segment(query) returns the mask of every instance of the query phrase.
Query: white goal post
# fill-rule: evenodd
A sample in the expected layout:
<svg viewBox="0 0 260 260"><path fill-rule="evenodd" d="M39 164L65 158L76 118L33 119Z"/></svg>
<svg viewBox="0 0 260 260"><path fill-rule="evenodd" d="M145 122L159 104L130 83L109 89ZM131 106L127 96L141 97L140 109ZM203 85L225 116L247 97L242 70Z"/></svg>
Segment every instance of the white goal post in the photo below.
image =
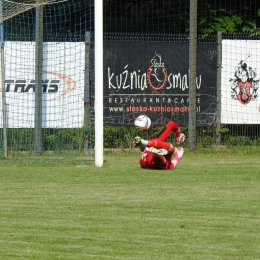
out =
<svg viewBox="0 0 260 260"><path fill-rule="evenodd" d="M95 75L95 167L103 167L103 139L104 141L103 132L104 132L103 127L103 0L95 0L95 14L94 12L95 18Z"/></svg>

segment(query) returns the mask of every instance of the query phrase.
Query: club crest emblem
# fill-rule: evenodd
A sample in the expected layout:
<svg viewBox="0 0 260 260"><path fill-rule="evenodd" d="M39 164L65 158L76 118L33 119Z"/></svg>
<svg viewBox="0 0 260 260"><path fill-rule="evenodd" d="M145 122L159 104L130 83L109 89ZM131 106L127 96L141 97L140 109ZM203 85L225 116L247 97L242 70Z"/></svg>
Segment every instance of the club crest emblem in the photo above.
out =
<svg viewBox="0 0 260 260"><path fill-rule="evenodd" d="M258 96L257 92L258 92L259 79L256 79L256 72L243 61L241 60L236 68L233 79L230 79L231 89L231 98L234 100L238 100L242 105L246 105L252 100L256 100ZM247 56L250 57L250 55Z"/></svg>

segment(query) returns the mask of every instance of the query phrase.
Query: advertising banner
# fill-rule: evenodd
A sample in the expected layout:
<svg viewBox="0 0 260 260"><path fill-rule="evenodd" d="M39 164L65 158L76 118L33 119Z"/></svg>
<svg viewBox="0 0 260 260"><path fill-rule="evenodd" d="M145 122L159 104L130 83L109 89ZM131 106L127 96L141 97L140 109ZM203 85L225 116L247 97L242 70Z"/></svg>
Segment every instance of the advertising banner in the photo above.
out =
<svg viewBox="0 0 260 260"><path fill-rule="evenodd" d="M160 125L165 123L169 120L174 120L182 126L188 126L189 98L189 42L177 42L113 41L104 41L104 123L107 125L132 125L134 120L138 115L145 114L151 118L154 125ZM197 125L209 125L213 123L215 119L216 109L217 56L217 43L198 43L196 89L196 99L197 121Z"/></svg>
<svg viewBox="0 0 260 260"><path fill-rule="evenodd" d="M260 103L259 90L260 68L260 62L259 64L260 55L259 51L260 47L260 40L223 40L222 45L222 66L221 89L221 123L234 124L260 124Z"/></svg>
<svg viewBox="0 0 260 260"><path fill-rule="evenodd" d="M42 126L45 128L63 128L82 127L84 114L84 81L85 59L85 45L81 42L50 42L43 44L42 96ZM33 128L35 120L35 52L35 42L5 42L5 81L6 103L7 127L12 128ZM0 119L0 127L3 127L2 116L1 112ZM2 95L0 95L1 106L2 108Z"/></svg>

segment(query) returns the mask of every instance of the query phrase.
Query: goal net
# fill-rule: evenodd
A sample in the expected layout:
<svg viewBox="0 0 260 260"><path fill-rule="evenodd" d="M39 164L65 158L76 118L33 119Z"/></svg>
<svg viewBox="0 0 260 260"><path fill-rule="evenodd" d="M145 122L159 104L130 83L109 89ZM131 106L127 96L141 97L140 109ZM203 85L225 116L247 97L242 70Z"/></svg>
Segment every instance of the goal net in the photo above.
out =
<svg viewBox="0 0 260 260"><path fill-rule="evenodd" d="M0 21L1 23L6 20L11 18L12 17L31 9L42 5L50 4L67 1L67 0L20 0L15 0L11 1L7 0L2 0L0 3Z"/></svg>
<svg viewBox="0 0 260 260"><path fill-rule="evenodd" d="M1 62L1 71L4 71L4 87L5 99L0 94L0 103L1 107L5 100L5 110L6 120L3 120L3 112L0 116L0 131L1 157L4 158L4 129L6 128L7 138L8 160L19 161L24 163L55 162L84 164L89 162L93 163L93 146L94 141L93 126L93 93L94 89L93 66L93 6L82 0L74 1L26 1L20 2L2 1L4 20L4 58ZM39 44L38 35L39 22L36 18L38 14L35 8L43 3L41 26L42 38ZM40 139L41 153L35 151L35 138ZM39 136L36 136L36 124L40 125ZM12 10L12 14L8 14L7 9ZM1 83L0 89L2 93L3 87ZM41 96L37 96L37 88ZM35 113L38 108L39 114Z"/></svg>

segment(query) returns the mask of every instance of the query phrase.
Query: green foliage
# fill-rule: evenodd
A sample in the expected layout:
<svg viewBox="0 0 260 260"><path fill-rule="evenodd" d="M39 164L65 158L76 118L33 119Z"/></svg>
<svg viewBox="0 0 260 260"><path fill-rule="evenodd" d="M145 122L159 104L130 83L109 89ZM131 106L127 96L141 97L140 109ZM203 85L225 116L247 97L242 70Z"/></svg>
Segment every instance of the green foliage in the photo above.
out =
<svg viewBox="0 0 260 260"><path fill-rule="evenodd" d="M214 142L213 138L212 137L207 135L207 136L202 137L200 141L201 144L203 148L206 148L211 146Z"/></svg>
<svg viewBox="0 0 260 260"><path fill-rule="evenodd" d="M45 137L45 148L47 148L47 150L56 150L58 146L57 137L56 135L49 135Z"/></svg>
<svg viewBox="0 0 260 260"><path fill-rule="evenodd" d="M24 151L33 150L34 148L34 142L33 144L34 136L34 131L31 129L8 129L7 134L7 146L14 150Z"/></svg>
<svg viewBox="0 0 260 260"><path fill-rule="evenodd" d="M227 140L227 144L234 146L250 146L254 144L254 143L249 137L243 136L230 136Z"/></svg>
<svg viewBox="0 0 260 260"><path fill-rule="evenodd" d="M133 141L134 137L141 134L138 130L135 129L135 127L129 126L105 126L104 129L104 148L132 148L133 146Z"/></svg>
<svg viewBox="0 0 260 260"><path fill-rule="evenodd" d="M229 129L225 127L223 127L218 131L222 134L226 134L229 133Z"/></svg>
<svg viewBox="0 0 260 260"><path fill-rule="evenodd" d="M226 143L227 139L228 139L229 129L230 128L225 127L221 127L219 131L221 137L221 141L224 143Z"/></svg>
<svg viewBox="0 0 260 260"><path fill-rule="evenodd" d="M61 150L75 150L82 149L83 145L84 137L84 132L83 128L78 128L74 129L42 129L42 142L44 150L50 150L54 151ZM18 151L34 151L34 129L20 128L18 129L8 129L7 134L8 145L8 149ZM90 140L90 145L93 147L94 134L93 129L89 132ZM0 143L3 148L3 140L1 137Z"/></svg>
<svg viewBox="0 0 260 260"><path fill-rule="evenodd" d="M241 25L242 21L241 17L234 15L230 16L232 17L226 16L216 17L212 19L214 21L209 23L204 18L201 22L200 20L200 24L205 23L207 22L207 26L205 28L201 29L201 33L202 33L204 37L209 35L218 31L225 32L236 32L237 30L237 26L240 25Z"/></svg>
<svg viewBox="0 0 260 260"><path fill-rule="evenodd" d="M173 33L185 33L189 31L190 19L189 15L190 9L190 1L178 0L165 0L160 2L151 0L137 1L107 0L103 2L104 30L105 33ZM260 10L254 1L247 1L231 4L227 1L219 1L207 0L209 1L198 2L198 33L206 36L210 34L215 33L219 30L225 32L243 32L259 33ZM70 35L82 33L93 30L93 14L94 0L75 0L58 3L55 8L51 5L44 5L44 16L45 20L44 25L47 30L51 30L50 37L55 32L59 35ZM25 35L29 33L29 37L33 40L35 20L35 11L32 9L5 21L5 32L8 33ZM69 15L69 19L63 19L64 17ZM20 23L24 18L26 22ZM82 21L85 21L84 26Z"/></svg>
<svg viewBox="0 0 260 260"><path fill-rule="evenodd" d="M255 36L260 35L260 27L257 27L256 23L248 21L247 23L242 29L243 32L248 33L252 36Z"/></svg>
<svg viewBox="0 0 260 260"><path fill-rule="evenodd" d="M219 31L226 33L228 32L232 33L237 32L242 32L249 33L252 35L260 35L260 28L257 27L257 23L259 22L259 9L255 10L249 7L249 3L244 2L243 11L241 14L241 10L237 8L233 8L229 9L228 7L224 5L214 9L212 4L205 5L205 9L198 14L199 19L198 20L198 33L206 37Z"/></svg>
<svg viewBox="0 0 260 260"><path fill-rule="evenodd" d="M88 125L87 128L63 129L42 129L42 145L43 151L52 153L61 154L64 152L72 152L79 154L83 152L86 144L84 141L88 140L87 145L87 149L93 149L95 144L95 130L94 125ZM145 139L150 139L158 135L163 128L159 126L153 126L147 131L141 131L141 132L132 126L104 126L104 149L128 149L134 147L133 140L135 136L140 136ZM237 129L230 131L230 127L223 125L219 131L221 138L221 145L225 145L229 147L237 147L258 146L260 145L258 133L258 130L252 131L252 136L243 135L244 130L242 128L239 135ZM30 153L34 152L34 133L33 129L24 129L8 129L8 150L14 152ZM196 132L196 146L198 150L202 148L211 148L216 142L216 130L215 125L204 127L197 127ZM181 127L181 131L186 135L186 142L184 143L184 147L188 145L189 139L188 127ZM174 141L175 137L173 133L168 141L175 143ZM3 139L0 139L1 151L3 154ZM16 155L11 154L14 160ZM1 136L3 136L2 129L0 131Z"/></svg>
<svg viewBox="0 0 260 260"><path fill-rule="evenodd" d="M106 148L110 146L112 148L116 147L116 142L117 144L116 137L116 131L115 127L109 126L108 126L104 128L104 147Z"/></svg>

